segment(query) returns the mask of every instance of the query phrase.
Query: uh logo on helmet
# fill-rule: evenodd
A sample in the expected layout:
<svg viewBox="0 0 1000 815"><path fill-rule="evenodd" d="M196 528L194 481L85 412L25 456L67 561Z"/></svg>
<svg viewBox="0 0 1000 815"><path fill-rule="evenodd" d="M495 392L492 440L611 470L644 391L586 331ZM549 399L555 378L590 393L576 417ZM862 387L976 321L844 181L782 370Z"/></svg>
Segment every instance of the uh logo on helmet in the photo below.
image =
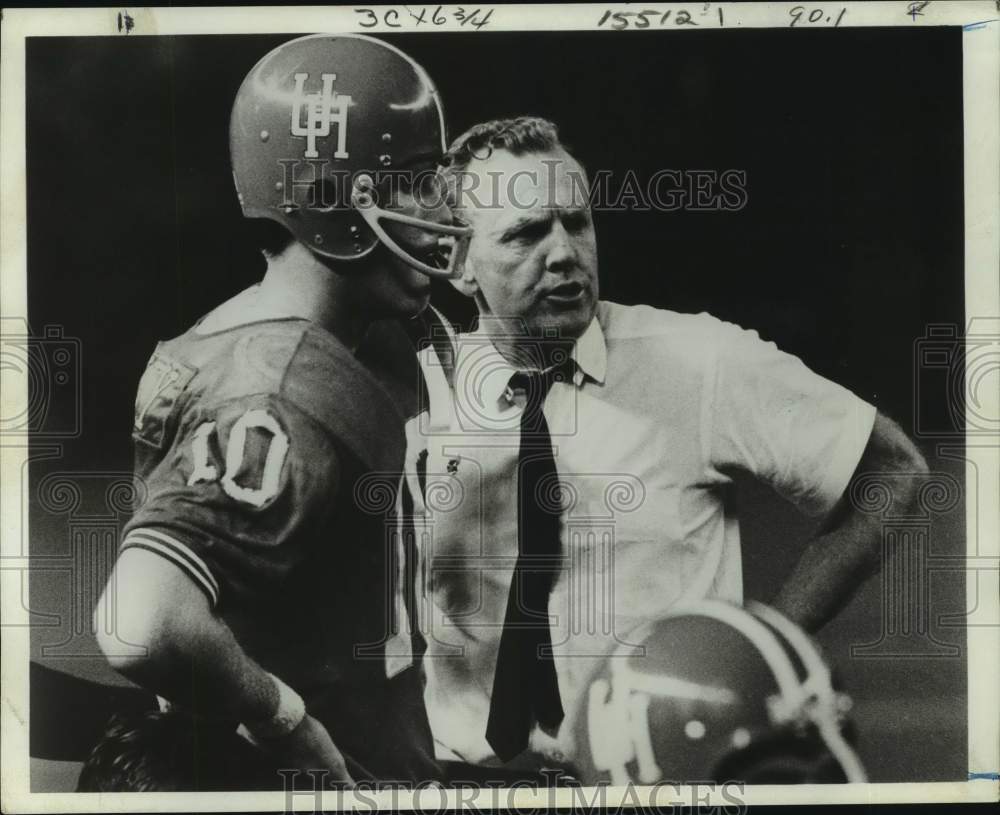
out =
<svg viewBox="0 0 1000 815"><path fill-rule="evenodd" d="M629 637L630 644L608 658L591 680L580 715L576 717L577 771L583 784L610 783L614 785L738 781L757 784L863 782L867 777L858 757L844 735L849 698L835 690L828 667L807 636L797 626L769 607L751 603L746 610L721 602L705 600L641 628Z"/></svg>
<svg viewBox="0 0 1000 815"><path fill-rule="evenodd" d="M263 57L246 76L238 92L230 119L230 147L233 175L244 217L277 220L313 252L338 261L353 261L369 255L379 243L418 270L432 276L456 277L472 230L425 220L392 209L391 202L378 200L384 178L396 184L413 184L411 168L421 168L421 178L435 177L435 165L446 152L444 114L439 94L424 69L401 51L381 41L361 35L311 35L282 44ZM438 237L433 249L419 257L404 249L383 227L388 221L433 232Z"/></svg>

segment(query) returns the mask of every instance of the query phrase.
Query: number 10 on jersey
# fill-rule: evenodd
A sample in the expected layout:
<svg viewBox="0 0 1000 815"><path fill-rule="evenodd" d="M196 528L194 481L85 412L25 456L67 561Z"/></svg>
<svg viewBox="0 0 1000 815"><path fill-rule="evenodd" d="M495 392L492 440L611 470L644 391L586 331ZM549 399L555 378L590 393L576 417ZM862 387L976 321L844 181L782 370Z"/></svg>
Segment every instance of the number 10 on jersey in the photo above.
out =
<svg viewBox="0 0 1000 815"><path fill-rule="evenodd" d="M218 482L227 495L236 500L259 507L265 504L276 495L279 489L281 470L288 451L289 441L277 420L264 409L252 409L245 412L233 425L226 445L224 471L220 474L210 455L210 439L216 432L215 421L202 423L195 431L191 439L193 468L187 483L191 486L201 483ZM268 439L265 452L250 462L250 468L244 468L248 431L253 429L265 431ZM245 479L247 469L257 472L256 486L237 483L236 479L242 468Z"/></svg>

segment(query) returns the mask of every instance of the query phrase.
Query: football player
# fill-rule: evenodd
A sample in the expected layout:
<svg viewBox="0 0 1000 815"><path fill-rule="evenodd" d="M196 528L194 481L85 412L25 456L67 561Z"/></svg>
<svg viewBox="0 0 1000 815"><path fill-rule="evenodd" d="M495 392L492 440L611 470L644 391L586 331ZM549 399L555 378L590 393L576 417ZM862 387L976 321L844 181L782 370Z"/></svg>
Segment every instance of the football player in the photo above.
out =
<svg viewBox="0 0 1000 815"><path fill-rule="evenodd" d="M113 667L179 709L224 721L264 749L279 768L327 770L329 780L348 784L361 778L405 783L437 776L419 675L402 621L397 543L387 522L398 500L390 473L403 471L405 401L417 380L413 348L397 325L378 320L417 316L428 303L430 275L452 275L469 231L452 223L434 172L446 146L441 98L424 70L398 49L365 36L315 35L287 42L266 55L244 79L233 108L229 133L233 173L244 215L251 219L268 268L261 282L216 308L187 332L157 346L139 385L134 424L135 473L148 495L126 527L105 600L117 609L117 628L98 637Z"/></svg>

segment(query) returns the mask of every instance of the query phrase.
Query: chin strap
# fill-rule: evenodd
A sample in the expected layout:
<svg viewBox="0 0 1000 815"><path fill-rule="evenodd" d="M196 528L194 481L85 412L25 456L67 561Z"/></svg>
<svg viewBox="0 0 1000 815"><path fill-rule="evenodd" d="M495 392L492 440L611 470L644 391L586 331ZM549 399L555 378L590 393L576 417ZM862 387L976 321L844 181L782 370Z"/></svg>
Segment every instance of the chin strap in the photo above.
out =
<svg viewBox="0 0 1000 815"><path fill-rule="evenodd" d="M472 232L471 227L442 224L387 210L378 206L373 196L374 182L370 175L362 174L355 179L351 200L352 206L359 213L381 242L394 254L410 266L428 276L453 280L461 275ZM447 259L444 267L433 266L420 260L400 246L383 228L382 221L388 221L440 234L437 254Z"/></svg>

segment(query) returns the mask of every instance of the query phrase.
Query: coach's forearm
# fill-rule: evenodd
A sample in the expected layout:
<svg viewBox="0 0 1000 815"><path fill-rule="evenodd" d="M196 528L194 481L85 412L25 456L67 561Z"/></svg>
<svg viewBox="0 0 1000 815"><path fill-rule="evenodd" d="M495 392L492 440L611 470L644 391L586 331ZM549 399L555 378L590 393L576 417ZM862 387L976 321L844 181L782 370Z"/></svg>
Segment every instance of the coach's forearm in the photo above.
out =
<svg viewBox="0 0 1000 815"><path fill-rule="evenodd" d="M879 414L876 419L871 437L844 497L827 522L824 532L810 543L772 604L808 631L816 631L838 613L867 579L880 568L882 553L882 524L880 518L861 512L850 500L854 480L862 476L875 474L890 493L898 512L906 513L917 502L919 491L927 466L921 454L894 422Z"/></svg>
<svg viewBox="0 0 1000 815"><path fill-rule="evenodd" d="M246 654L224 622L213 614L204 595L188 578L171 564L142 550L127 550L120 558L110 585L116 588L115 606L118 610L114 632L99 635L99 642L112 667L136 683L177 704L196 708L200 714L246 722L266 720L276 711L279 703L278 692L268 674Z"/></svg>
<svg viewBox="0 0 1000 815"><path fill-rule="evenodd" d="M773 602L773 606L808 631L815 632L835 616L847 603L865 581L879 569L881 528L870 518L854 512L837 528L811 541Z"/></svg>

